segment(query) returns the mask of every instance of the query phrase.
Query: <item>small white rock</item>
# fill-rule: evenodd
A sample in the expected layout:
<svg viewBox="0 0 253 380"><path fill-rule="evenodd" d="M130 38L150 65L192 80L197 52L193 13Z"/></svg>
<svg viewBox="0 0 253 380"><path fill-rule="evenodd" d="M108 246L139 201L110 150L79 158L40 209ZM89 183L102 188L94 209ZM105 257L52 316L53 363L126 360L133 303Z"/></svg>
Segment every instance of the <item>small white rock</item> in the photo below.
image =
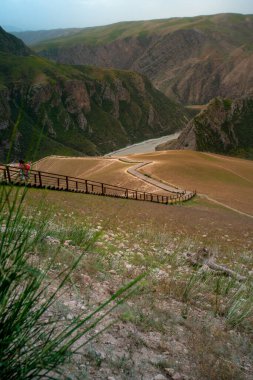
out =
<svg viewBox="0 0 253 380"><path fill-rule="evenodd" d="M154 380L167 380L167 379L164 375L160 374L156 375L153 379Z"/></svg>

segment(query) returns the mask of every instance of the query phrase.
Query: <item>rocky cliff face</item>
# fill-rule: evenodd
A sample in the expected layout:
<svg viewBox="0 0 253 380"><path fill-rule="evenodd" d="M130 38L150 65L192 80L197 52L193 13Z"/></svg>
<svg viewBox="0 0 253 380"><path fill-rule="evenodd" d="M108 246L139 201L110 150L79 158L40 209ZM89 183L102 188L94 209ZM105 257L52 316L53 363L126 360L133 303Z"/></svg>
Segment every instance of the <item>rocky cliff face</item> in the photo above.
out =
<svg viewBox="0 0 253 380"><path fill-rule="evenodd" d="M23 73L21 67L17 79L17 73L12 73L14 80L9 81L10 73L0 85L0 157L1 161L5 160L10 149L12 149L11 157L30 156L36 151L35 157L40 157L47 154L88 155L96 155L103 154L138 141L171 133L185 125L187 118L187 113L182 106L171 101L161 93L155 89L147 79L139 74L128 72L87 68L74 69L67 67L52 64L40 58L30 57L24 62ZM0 56L0 71L11 70L10 60ZM37 69L33 72L36 63Z"/></svg>
<svg viewBox="0 0 253 380"><path fill-rule="evenodd" d="M160 145L156 150L177 149L187 149L234 155L253 159L253 98L250 97L233 100L221 98L216 98L211 101L206 109L201 112L194 118L190 121L177 140Z"/></svg>
<svg viewBox="0 0 253 380"><path fill-rule="evenodd" d="M145 54L146 50L152 42L157 39L154 37L147 38L131 37L132 38L120 39L114 42L104 45L93 46L88 44L88 45L81 43L74 44L67 47L55 47L43 50L39 53L44 57L55 60L60 63L75 65L93 65L98 67L124 69L133 69L136 62L142 54Z"/></svg>
<svg viewBox="0 0 253 380"><path fill-rule="evenodd" d="M59 40L59 45L56 39L53 44L45 44L39 49L41 54L58 62L73 64L89 64L104 67L111 67L134 70L147 75L156 87L167 95L186 104L204 104L217 96L237 98L246 94L253 95L253 56L252 50L253 16L231 15L217 15L204 17L184 19L161 21L158 28L150 30L152 22L136 36L136 24L132 25L135 32L131 36L131 25L129 25L129 36L117 38L108 42L91 43L92 33L86 43L85 33L82 40L80 36L77 41L73 38L65 43L63 39ZM94 42L99 39L98 31L94 27Z"/></svg>
<svg viewBox="0 0 253 380"><path fill-rule="evenodd" d="M132 143L146 139L167 134L183 127L187 120L187 111L180 105L170 100L163 94L155 89L146 77L139 74L127 71L121 71L88 67L77 67L55 64L43 58L31 54L30 50L18 39L0 29L0 161L22 156L39 157L49 154L84 155L97 155L106 153Z"/></svg>

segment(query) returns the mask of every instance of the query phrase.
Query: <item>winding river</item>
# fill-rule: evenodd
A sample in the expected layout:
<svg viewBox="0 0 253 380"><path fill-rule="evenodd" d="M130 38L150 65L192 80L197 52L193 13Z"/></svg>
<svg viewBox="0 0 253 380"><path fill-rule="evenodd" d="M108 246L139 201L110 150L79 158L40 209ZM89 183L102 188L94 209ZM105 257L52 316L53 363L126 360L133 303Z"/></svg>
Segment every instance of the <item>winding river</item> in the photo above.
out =
<svg viewBox="0 0 253 380"><path fill-rule="evenodd" d="M158 138L154 139L145 140L145 141L131 145L126 147L109 153L104 156L118 156L134 154L139 153L147 153L154 152L156 146L165 142L176 139L180 134L180 132L176 132L176 133Z"/></svg>

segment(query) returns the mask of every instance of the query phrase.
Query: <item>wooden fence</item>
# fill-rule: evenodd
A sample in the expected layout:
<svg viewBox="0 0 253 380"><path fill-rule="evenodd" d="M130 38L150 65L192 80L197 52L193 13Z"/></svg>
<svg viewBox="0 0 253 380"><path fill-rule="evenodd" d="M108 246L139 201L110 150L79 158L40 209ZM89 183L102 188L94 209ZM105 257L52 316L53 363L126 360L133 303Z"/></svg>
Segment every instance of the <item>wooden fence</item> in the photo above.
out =
<svg viewBox="0 0 253 380"><path fill-rule="evenodd" d="M196 195L196 191L188 192L182 192L169 196L154 194L137 190L129 189L118 186L112 185L91 180L84 179L52 173L34 170L29 170L29 177L23 180L19 168L13 166L0 164L0 182L3 184L10 184L38 188L45 188L53 190L74 192L81 193L115 197L153 202L165 204L170 204L187 201Z"/></svg>

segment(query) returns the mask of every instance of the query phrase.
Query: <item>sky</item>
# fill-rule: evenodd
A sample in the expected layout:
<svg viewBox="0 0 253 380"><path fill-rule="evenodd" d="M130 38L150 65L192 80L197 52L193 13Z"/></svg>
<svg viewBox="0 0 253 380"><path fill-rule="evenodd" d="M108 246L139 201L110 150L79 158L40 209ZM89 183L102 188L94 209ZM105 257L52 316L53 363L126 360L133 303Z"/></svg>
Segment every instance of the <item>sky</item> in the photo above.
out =
<svg viewBox="0 0 253 380"><path fill-rule="evenodd" d="M33 30L63 28L76 27L85 27L103 25L109 24L121 21L138 20L144 20L164 18L202 15L231 12L232 13L253 14L253 0L0 0L0 25L5 26L10 26L24 30Z"/></svg>

